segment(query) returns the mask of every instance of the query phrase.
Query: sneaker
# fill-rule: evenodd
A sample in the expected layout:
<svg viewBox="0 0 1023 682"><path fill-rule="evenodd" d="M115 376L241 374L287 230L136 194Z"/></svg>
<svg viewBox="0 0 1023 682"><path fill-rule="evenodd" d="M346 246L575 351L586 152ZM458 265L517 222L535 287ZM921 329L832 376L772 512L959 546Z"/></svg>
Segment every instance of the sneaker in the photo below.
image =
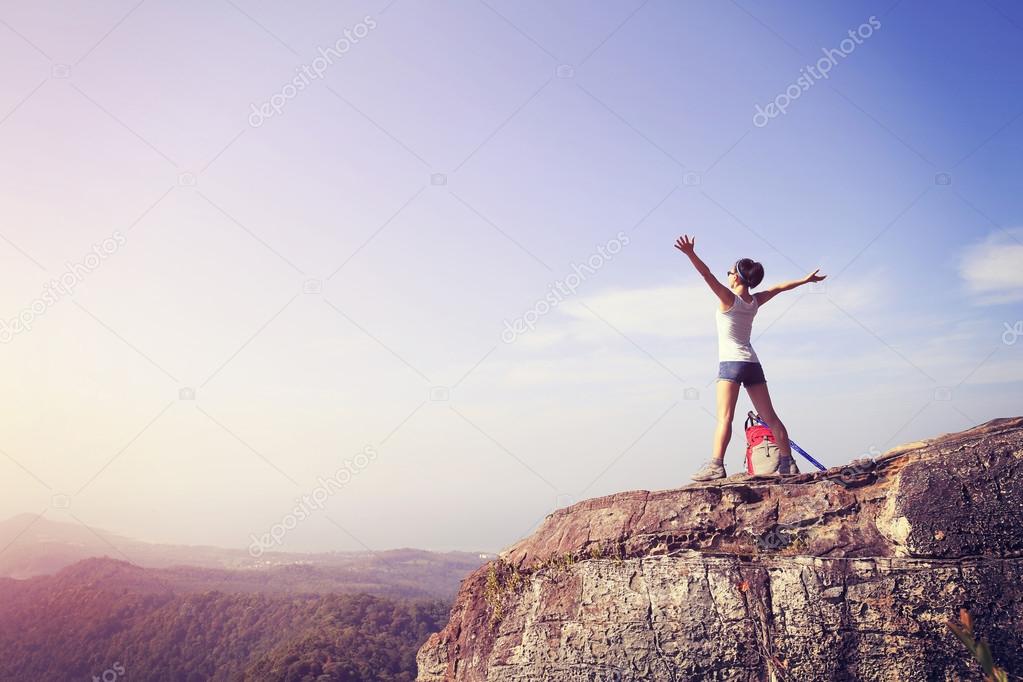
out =
<svg viewBox="0 0 1023 682"><path fill-rule="evenodd" d="M695 481L709 481L724 478L726 477L726 472L722 463L711 460L690 478Z"/></svg>
<svg viewBox="0 0 1023 682"><path fill-rule="evenodd" d="M779 460L777 473L780 475L792 475L800 473L796 464L793 458L789 457L787 458L782 458Z"/></svg>

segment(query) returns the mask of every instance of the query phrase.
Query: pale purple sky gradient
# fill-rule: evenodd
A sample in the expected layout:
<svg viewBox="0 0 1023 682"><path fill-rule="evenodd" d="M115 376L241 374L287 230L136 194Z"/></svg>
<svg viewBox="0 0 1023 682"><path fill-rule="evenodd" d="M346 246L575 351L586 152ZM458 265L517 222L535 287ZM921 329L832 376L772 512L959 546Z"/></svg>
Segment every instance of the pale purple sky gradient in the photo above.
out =
<svg viewBox="0 0 1023 682"><path fill-rule="evenodd" d="M269 2L7 2L0 4L0 197L0 319L13 320L95 244L119 231L126 243L1 348L0 517L30 511L156 541L245 547L354 454L371 445L380 456L285 539L283 550L419 547L496 550L518 539L558 505L622 490L681 486L710 450L716 366L712 297L671 243L681 232L696 233L698 251L720 276L742 255L764 262L769 283L820 268L832 275L823 291L800 290L773 301L756 321L755 340L779 411L794 438L827 465L1019 411L1023 343L1006 343L1023 324L1023 193L1023 11L1005 0L977 4L898 2L795 6L787 3L497 1ZM502 343L502 329L621 231L629 244L515 343ZM882 26L766 126L754 126L752 115L873 14ZM367 16L377 26L259 128L249 125L251 112ZM726 464L738 472L744 447L738 427ZM322 280L322 292L304 293L308 280Z"/></svg>

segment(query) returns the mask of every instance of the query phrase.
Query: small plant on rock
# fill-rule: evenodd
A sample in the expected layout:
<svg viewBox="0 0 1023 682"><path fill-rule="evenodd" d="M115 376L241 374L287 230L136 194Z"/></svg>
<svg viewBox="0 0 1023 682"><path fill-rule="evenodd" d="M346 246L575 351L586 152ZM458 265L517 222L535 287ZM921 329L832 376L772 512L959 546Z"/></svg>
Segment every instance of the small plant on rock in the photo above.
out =
<svg viewBox="0 0 1023 682"><path fill-rule="evenodd" d="M497 562L494 562L489 565L484 595L484 599L491 609L491 623L492 625L499 621L503 614L503 599L501 581L498 573Z"/></svg>
<svg viewBox="0 0 1023 682"><path fill-rule="evenodd" d="M489 563L483 597L491 610L490 624L495 625L502 619L505 609L505 601L509 592L518 592L523 583L523 577L518 568L514 567L501 559Z"/></svg>
<svg viewBox="0 0 1023 682"><path fill-rule="evenodd" d="M995 666L990 648L984 640L977 640L974 633L972 618L966 609L960 609L960 622L956 623L951 620L947 621L947 626L970 651L973 656L982 666L985 676L985 682L1009 682L1008 673L1002 668Z"/></svg>

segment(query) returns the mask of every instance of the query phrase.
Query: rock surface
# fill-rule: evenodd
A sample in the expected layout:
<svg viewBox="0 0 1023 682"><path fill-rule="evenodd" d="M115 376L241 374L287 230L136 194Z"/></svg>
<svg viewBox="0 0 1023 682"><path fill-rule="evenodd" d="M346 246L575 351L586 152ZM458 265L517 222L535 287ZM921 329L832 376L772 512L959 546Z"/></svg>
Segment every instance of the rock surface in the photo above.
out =
<svg viewBox="0 0 1023 682"><path fill-rule="evenodd" d="M534 533L470 575L463 583L445 630L431 636L418 654L419 681L776 680L979 680L979 667L944 624L966 607L1003 668L1023 675L1023 418L994 420L970 430L904 446L843 468L776 479L740 476L674 490L627 492L581 502L551 514Z"/></svg>

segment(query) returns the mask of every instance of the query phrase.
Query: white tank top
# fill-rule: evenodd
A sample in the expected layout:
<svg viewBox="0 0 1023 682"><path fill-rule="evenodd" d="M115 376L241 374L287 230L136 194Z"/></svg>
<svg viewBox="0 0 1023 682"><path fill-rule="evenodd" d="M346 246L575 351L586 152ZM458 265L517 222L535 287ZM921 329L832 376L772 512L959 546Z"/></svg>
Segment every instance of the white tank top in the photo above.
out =
<svg viewBox="0 0 1023 682"><path fill-rule="evenodd" d="M732 306L729 310L722 312L719 306L716 310L716 316L719 350L719 361L735 361L760 362L751 344L751 336L753 319L759 308L755 295L752 302L748 303L735 294Z"/></svg>

